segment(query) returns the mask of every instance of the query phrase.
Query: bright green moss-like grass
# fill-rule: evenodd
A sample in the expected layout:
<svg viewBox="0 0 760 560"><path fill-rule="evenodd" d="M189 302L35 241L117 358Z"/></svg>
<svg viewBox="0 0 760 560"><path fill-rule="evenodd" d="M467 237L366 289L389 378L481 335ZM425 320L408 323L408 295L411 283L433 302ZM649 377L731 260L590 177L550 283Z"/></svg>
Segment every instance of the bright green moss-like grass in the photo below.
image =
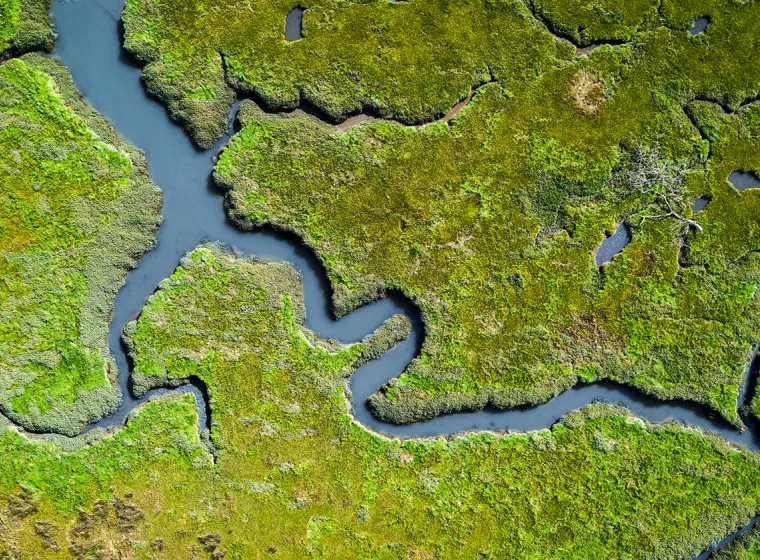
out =
<svg viewBox="0 0 760 560"><path fill-rule="evenodd" d="M5 528L0 533L0 551L19 549L36 558L45 558L92 557L99 550L139 558L212 557L231 559L282 558L437 558L688 558L748 520L760 507L760 479L757 454L734 449L717 438L677 425L651 426L616 406L596 405L570 415L547 431L506 436L486 433L452 439L392 441L370 433L352 421L345 396L347 374L377 343L386 348L395 337L382 332L357 345L343 347L322 341L304 328L299 274L289 265L257 263L207 245L192 252L149 301L130 336L137 377L145 385L195 374L207 383L211 397L215 464L201 446L190 396L167 398L144 406L123 429L111 437L89 436L91 445L27 440L10 428L0 428L0 510Z"/></svg>
<svg viewBox="0 0 760 560"><path fill-rule="evenodd" d="M36 49L52 50L54 34L49 16L50 0L0 0L0 60L12 55Z"/></svg>
<svg viewBox="0 0 760 560"><path fill-rule="evenodd" d="M320 0L304 2L304 39L294 42L285 41L285 17L297 4L286 0L251 3L241 0L208 1L204 0L128 0L124 14L126 48L146 64L144 75L149 91L166 101L174 117L185 123L196 142L207 148L224 133L233 96L232 87L257 94L271 107L282 109L295 107L303 97L337 120L364 108L410 123L434 119L470 93L471 87L494 79L508 83L529 81L544 70L572 56L572 46L557 42L533 17L520 0L485 1L417 0L413 2L336 2Z"/></svg>
<svg viewBox="0 0 760 560"><path fill-rule="evenodd" d="M3 52L9 48L16 33L20 22L21 8L21 0L3 0L0 4L0 52Z"/></svg>
<svg viewBox="0 0 760 560"><path fill-rule="evenodd" d="M107 328L115 293L138 256L151 247L159 220L161 198L159 190L149 180L143 155L117 138L111 127L81 100L67 72L58 64L37 54L7 61L0 69L0 279L0 410L29 429L75 434L90 421L114 409L120 398L114 382L117 373L108 349Z"/></svg>
<svg viewBox="0 0 760 560"><path fill-rule="evenodd" d="M729 115L715 103L693 102L708 97L731 109L758 91L758 26L760 3L737 4L718 1L687 9L666 3L669 21L684 22L696 11L710 14L714 22L704 37L692 38L685 29L660 27L636 34L635 44L601 48L571 64L548 70L529 83L485 85L449 126L441 122L417 129L384 122L365 123L343 133L309 118L266 115L245 103L240 113L243 128L221 156L216 169L216 181L227 190L230 215L240 226L250 228L269 223L297 232L320 256L333 283L337 309L342 313L390 288L401 289L422 307L428 333L421 357L383 393L373 396L374 409L386 420L406 422L490 404L506 407L542 402L575 383L607 377L631 384L658 397L696 400L737 422L736 399L760 326L757 291L760 232L756 190L738 194L726 180L732 170L760 170L759 107L756 103ZM713 201L697 218L705 233L685 232L675 220L645 221L641 217L663 213L656 198L631 191L626 179L636 144L686 167L687 202L705 194ZM623 220L633 229L633 243L615 260L598 271L593 258L601 242ZM746 37L751 59L728 37Z"/></svg>

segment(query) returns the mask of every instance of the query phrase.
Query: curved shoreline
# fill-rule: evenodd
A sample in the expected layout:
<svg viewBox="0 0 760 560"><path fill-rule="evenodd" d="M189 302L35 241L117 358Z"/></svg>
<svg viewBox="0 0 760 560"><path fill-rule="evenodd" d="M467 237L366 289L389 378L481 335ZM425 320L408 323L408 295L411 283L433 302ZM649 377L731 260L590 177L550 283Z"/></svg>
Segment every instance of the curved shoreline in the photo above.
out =
<svg viewBox="0 0 760 560"><path fill-rule="evenodd" d="M120 371L118 382L123 401L115 413L90 425L87 430L121 425L134 408L154 395L177 391L195 393L202 426L208 426L208 401L201 386L187 384L178 389L159 389L137 398L130 392L131 367L121 338L124 326L138 315L158 284L172 273L183 255L205 240L220 241L263 260L290 261L302 272L307 327L323 337L349 342L361 340L394 314L404 314L412 323L412 334L394 349L357 369L349 380L354 420L370 431L389 437L408 438L449 436L475 431L522 432L548 428L568 412L599 400L620 403L653 423L672 419L716 433L730 442L760 451L760 431L756 420L748 419L750 429L742 433L698 404L656 400L630 387L608 381L576 385L539 406L507 410L488 409L467 413L458 413L415 424L395 425L379 422L364 404L368 396L397 375L418 355L425 334L420 312L410 300L394 292L335 321L331 306L331 290L325 271L312 251L293 236L270 229L253 232L238 231L229 221L222 207L223 199L210 178L217 154L233 133L233 108L227 134L208 151L200 151L168 115L163 105L147 96L140 80L141 68L133 64L121 47L120 28L114 34L114 14L105 3L121 4L121 0L98 0L98 4L54 2L53 17L60 34L54 56L69 68L80 91L126 140L145 152L152 178L164 192L164 223L159 230L156 248L144 255L117 294L109 329L109 346ZM719 546L723 546L757 523L757 517L743 530L726 537ZM712 546L696 558L705 558L714 550Z"/></svg>
<svg viewBox="0 0 760 560"><path fill-rule="evenodd" d="M364 404L368 396L403 371L419 352L425 332L420 313L411 301L396 292L360 308L335 321L331 304L331 289L326 273L313 252L293 235L269 228L253 232L241 231L231 224L223 210L223 199L210 176L217 155L234 132L234 109L230 116L227 134L209 151L200 151L170 117L161 103L147 96L141 82L141 67L133 63L121 46L121 28L113 29L113 11L100 0L96 3L56 3L53 11L54 21L61 32L55 54L69 69L84 96L106 117L124 137L146 153L152 178L164 192L164 222L159 230L157 247L145 255L130 274L117 296L109 333L110 348L119 366L123 402L116 413L92 424L88 429L120 425L130 410L157 392L153 391L136 399L131 393L128 373L131 369L121 338L124 325L137 316L160 282L172 273L183 255L205 240L223 242L238 251L265 260L290 261L302 272L307 327L322 337L355 343L372 332L394 314L403 314L413 323L412 335L393 350L357 369L349 381L355 419L374 431L401 438L442 436L471 431L528 431L547 428L567 413L597 400L620 402L652 423L670 419L702 427L746 448L760 450L760 438L755 438L752 430L741 432L700 405L657 400L627 386L608 381L577 385L538 406L507 410L486 409L475 412L461 412L414 424L394 425L378 421Z"/></svg>

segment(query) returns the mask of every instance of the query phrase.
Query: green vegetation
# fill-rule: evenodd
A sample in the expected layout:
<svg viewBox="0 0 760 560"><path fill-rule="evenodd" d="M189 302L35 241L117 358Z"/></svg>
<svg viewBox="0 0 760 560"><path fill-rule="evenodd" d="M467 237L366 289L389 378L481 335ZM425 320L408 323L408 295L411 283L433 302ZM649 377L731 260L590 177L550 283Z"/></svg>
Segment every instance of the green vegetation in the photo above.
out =
<svg viewBox="0 0 760 560"><path fill-rule="evenodd" d="M0 61L10 56L36 49L52 50L54 38L54 33L49 16L50 0L0 0Z"/></svg>
<svg viewBox="0 0 760 560"><path fill-rule="evenodd" d="M575 55L572 46L555 40L519 0L417 0L413 2L309 0L300 4L305 7L303 41L286 42L284 32L286 15L296 4L289 0L271 0L253 5L244 0L163 0L128 0L124 14L126 48L145 64L144 77L149 91L166 102L173 116L185 124L197 144L208 148L223 134L234 95L232 88L257 94L271 108L286 109L296 107L302 98L312 103L336 120L364 108L407 123L425 122L444 114L451 106L468 95L473 86L495 79L508 85L523 82Z"/></svg>
<svg viewBox="0 0 760 560"><path fill-rule="evenodd" d="M206 382L213 402L218 379L209 377L211 371L220 376L215 358L217 351L229 357L238 353L246 354L248 367L255 371L261 365L244 351L260 336L271 328L267 321L283 322L280 316L284 313L288 318L282 328L288 329L288 336L278 342L294 345L293 351L302 353L296 363L309 363L323 374L346 369L349 365L378 357L409 334L410 325L404 316L393 317L371 337L344 350L340 345L322 343L310 333L305 335L295 325L304 323L305 319L298 271L287 263L264 263L249 259L235 259L219 246L211 244L198 249L183 259L180 266L174 274L151 299L142 314L142 323L133 322L128 325L124 339L136 364L132 379L137 392L142 393L153 388L175 384L195 375ZM193 313L183 313L184 306L192 306ZM252 353L263 352L266 346L257 346ZM325 350L342 351L332 356ZM251 320L239 320L243 317L252 316ZM172 325L167 332L167 321Z"/></svg>
<svg viewBox="0 0 760 560"><path fill-rule="evenodd" d="M737 192L725 179L733 170L760 171L760 104L740 105L760 92L759 3L716 0L631 4L501 1L307 4L304 40L287 44L281 35L289 5L227 2L127 0L127 46L146 63L146 82L204 147L220 136L236 88L255 92L273 107L292 107L306 97L337 119L366 106L407 123L433 119L485 81L469 106L452 121L415 128L375 120L342 132L308 116L269 116L247 101L241 108L242 129L218 160L214 178L227 192L229 215L244 228L269 223L298 233L319 254L333 281L336 311L342 314L394 287L412 297L422 308L428 333L421 357L371 401L381 418L401 423L491 403L502 408L541 402L575 383L609 377L664 398L685 398L704 403L739 425L735 399L760 328L760 191ZM574 412L549 429L527 434L467 434L460 437L397 441L371 432L354 422L346 396L349 373L408 336L410 324L398 315L357 345L323 341L306 329L299 274L293 267L234 256L218 245L201 246L186 257L125 332L137 391L202 379L210 396L212 430L200 430L192 396L161 397L135 410L125 427L71 439L61 435L31 436L0 416L0 558L391 558L689 558L760 512L760 455L733 447L715 436L675 424L651 425L622 408L599 404ZM116 290L136 258L153 244L161 195L148 178L144 158L81 101L65 69L37 54L0 65L0 411L25 428L71 434L118 404L106 326ZM11 54L41 45L23 37L25 3L0 5L0 51ZM632 244L600 271L593 262L599 243L624 220L633 230ZM573 46L552 36L542 23L582 44L612 38L632 41L576 58ZM693 39L686 29L701 14L712 18L709 31ZM754 532L725 552L754 554ZM693 217L688 204L699 195L712 198L706 209Z"/></svg>
<svg viewBox="0 0 760 560"><path fill-rule="evenodd" d="M0 271L0 411L28 429L77 434L87 423L113 410L121 399L115 380L117 373L108 349L107 330L115 293L138 257L152 246L160 217L161 194L149 179L143 155L119 139L109 125L82 101L64 67L40 55L28 55L6 62L0 68Z"/></svg>
<svg viewBox="0 0 760 560"><path fill-rule="evenodd" d="M651 426L620 408L599 404L571 414L551 429L529 434L473 434L450 440L397 441L374 435L352 421L345 396L347 374L368 354L388 347L400 332L397 320L361 344L344 347L318 340L303 324L304 311L298 273L290 266L234 257L211 245L190 254L147 304L131 335L137 377L150 386L153 379L200 376L211 391L213 461L196 429L192 397L165 397L139 408L125 428L109 437L90 433L85 440L33 441L6 427L0 429L0 554L21 550L33 558L185 558L383 558L387 559L508 558L688 558L745 522L760 508L760 456L728 446L718 438L676 425Z"/></svg>
<svg viewBox="0 0 760 560"><path fill-rule="evenodd" d="M229 191L227 203L232 219L248 229L269 223L298 233L319 255L333 281L336 308L341 314L391 288L401 289L422 307L428 333L421 357L371 403L385 421L407 422L485 406L511 407L543 402L575 383L610 377L665 399L680 398L707 404L737 424L736 399L760 326L758 298L760 231L756 190L738 194L726 180L731 170L760 170L760 106L753 104L729 115L718 104L694 101L706 97L729 109L760 91L759 4L714 1L684 6L666 2L661 10L668 25L637 33L634 44L600 48L568 65L551 67L530 82L485 85L449 126L440 122L417 129L386 122L364 123L343 133L306 116L268 116L245 102L239 115L244 128L232 140L216 166L216 182ZM638 147L682 178L687 203L704 194L713 200L697 219L704 232L690 228L684 238L684 220L643 218L666 214L663 200L631 185ZM622 220L633 228L633 242L614 261L597 270L593 257L606 233L611 233ZM705 36L691 37L686 30L694 14L708 14L713 22Z"/></svg>
<svg viewBox="0 0 760 560"><path fill-rule="evenodd" d="M588 45L597 41L628 41L645 23L652 24L656 21L659 3L652 0L636 0L625 2L613 0L532 0L531 4L537 16L559 35L570 39L578 45Z"/></svg>
<svg viewBox="0 0 760 560"><path fill-rule="evenodd" d="M289 109L306 99L336 121L364 108L407 123L431 121L467 96L472 87L494 79L510 90L549 70L573 63L575 47L550 35L521 0L476 1L442 0L336 2L311 0L300 4L305 7L303 40L289 42L284 39L285 16L297 4L281 0L269 0L252 5L244 0L209 1L205 0L128 0L124 14L126 48L145 64L144 77L149 91L167 103L172 115L186 125L192 137L201 147L209 147L223 134L235 89L255 94L270 108ZM654 82L664 94L718 96L734 104L757 93L757 3L731 0L666 1L638 0L632 2L561 0L534 0L529 3L538 18L556 32L581 44L610 39L638 41L664 24L673 30L673 52L647 53L666 56L672 66ZM711 30L694 40L686 33L695 18L706 15L711 18ZM671 73L681 74L676 80L668 80Z"/></svg>

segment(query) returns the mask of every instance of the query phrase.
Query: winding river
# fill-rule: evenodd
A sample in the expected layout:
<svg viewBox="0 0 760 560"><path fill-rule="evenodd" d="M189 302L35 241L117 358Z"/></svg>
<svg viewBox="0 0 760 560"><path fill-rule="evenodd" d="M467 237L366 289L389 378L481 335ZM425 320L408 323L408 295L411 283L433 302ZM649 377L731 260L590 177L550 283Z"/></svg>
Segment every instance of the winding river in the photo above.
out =
<svg viewBox="0 0 760 560"><path fill-rule="evenodd" d="M405 314L413 324L412 335L393 350L358 369L350 379L355 419L375 431L396 437L443 436L465 431L490 430L526 431L547 428L568 412L598 400L620 402L637 414L655 423L672 418L719 434L727 440L760 451L760 431L755 420L746 420L751 429L741 432L698 405L684 402L665 402L650 398L631 388L611 382L578 385L545 404L530 408L501 411L487 409L479 412L455 414L401 427L378 421L364 405L368 396L401 372L419 352L425 334L419 310L402 295L393 294L335 321L330 308L330 287L324 270L312 252L295 240L272 231L241 232L226 220L221 193L217 191L211 178L214 158L232 134L235 110L230 117L229 133L208 151L198 151L181 128L171 121L163 105L147 96L140 80L140 69L121 47L123 29L119 20L124 0L54 0L52 12L58 36L54 56L70 69L76 84L91 105L107 118L124 138L145 152L153 181L164 191L163 224L159 230L157 247L143 256L118 293L109 333L109 345L119 368L123 402L116 413L91 425L88 429L120 425L132 408L163 389L135 399L129 388L129 363L120 337L126 323L136 317L161 280L171 275L183 255L205 240L221 241L246 254L254 255L261 260L291 261L302 273L308 327L323 337L353 342L370 333L395 313ZM176 390L196 392L203 424L208 426L207 401L200 388L190 385ZM754 364L748 374L756 375ZM705 551L699 558L706 558L710 551Z"/></svg>

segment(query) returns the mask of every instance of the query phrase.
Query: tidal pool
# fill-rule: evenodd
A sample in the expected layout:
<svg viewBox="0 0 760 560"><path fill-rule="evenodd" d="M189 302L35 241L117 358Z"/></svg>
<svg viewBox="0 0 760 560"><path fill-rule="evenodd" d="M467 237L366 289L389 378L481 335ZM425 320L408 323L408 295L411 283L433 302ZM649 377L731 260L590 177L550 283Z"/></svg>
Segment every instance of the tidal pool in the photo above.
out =
<svg viewBox="0 0 760 560"><path fill-rule="evenodd" d="M601 266L606 263L611 262L614 257L621 252L631 242L631 235L630 230L627 224L623 222L618 227L616 231L611 235L603 240L596 254L596 262L597 266Z"/></svg>
<svg viewBox="0 0 760 560"><path fill-rule="evenodd" d="M731 184L735 187L737 191L742 192L747 189L760 188L760 180L755 173L751 172L735 171L729 175L728 179Z"/></svg>
<svg viewBox="0 0 760 560"><path fill-rule="evenodd" d="M699 212L705 208L709 203L711 199L705 196L703 196L696 199L692 204L692 212L695 214Z"/></svg>
<svg viewBox="0 0 760 560"><path fill-rule="evenodd" d="M689 31L692 36L696 36L706 31L710 25L710 21L709 17L703 16L696 19L693 24Z"/></svg>
<svg viewBox="0 0 760 560"><path fill-rule="evenodd" d="M285 33L286 40L291 41L296 41L303 38L303 16L305 9L299 6L292 9L286 16Z"/></svg>

